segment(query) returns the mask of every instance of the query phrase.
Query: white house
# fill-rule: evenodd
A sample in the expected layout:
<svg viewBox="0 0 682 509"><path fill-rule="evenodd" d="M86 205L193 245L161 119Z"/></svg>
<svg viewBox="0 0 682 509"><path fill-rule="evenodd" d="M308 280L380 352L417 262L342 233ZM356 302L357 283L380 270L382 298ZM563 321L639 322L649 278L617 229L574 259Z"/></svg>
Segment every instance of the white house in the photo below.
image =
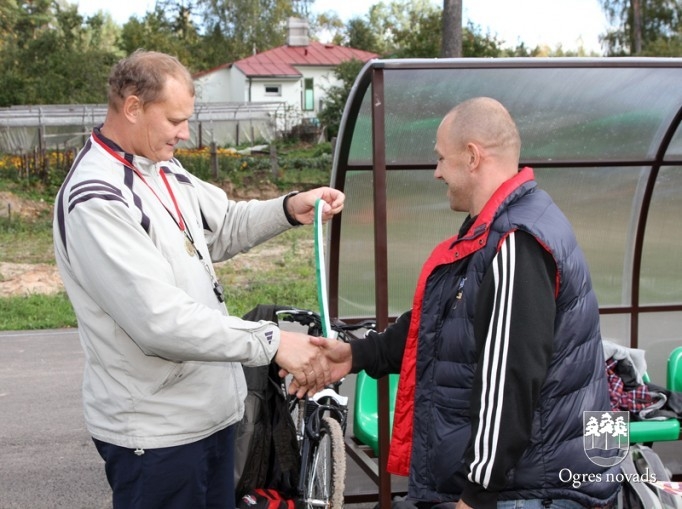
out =
<svg viewBox="0 0 682 509"><path fill-rule="evenodd" d="M280 111L290 127L299 123L314 123L329 88L339 83L333 72L340 63L354 59L365 62L378 56L374 53L336 45L322 43L308 40L308 23L295 17L288 20L288 40L286 45L258 53L232 63L227 63L213 69L193 75L198 103L249 103L280 102L283 106Z"/></svg>

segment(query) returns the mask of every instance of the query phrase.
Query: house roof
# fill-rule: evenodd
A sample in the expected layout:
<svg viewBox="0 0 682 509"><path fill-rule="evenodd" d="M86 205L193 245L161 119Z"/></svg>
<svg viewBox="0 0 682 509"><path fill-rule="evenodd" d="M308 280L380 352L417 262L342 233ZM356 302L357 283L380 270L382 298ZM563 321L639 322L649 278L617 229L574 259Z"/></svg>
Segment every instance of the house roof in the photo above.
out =
<svg viewBox="0 0 682 509"><path fill-rule="evenodd" d="M232 65L232 63L225 63L210 69L202 71L197 72L192 74L192 78L195 79L208 75L220 70L225 69L230 69Z"/></svg>
<svg viewBox="0 0 682 509"><path fill-rule="evenodd" d="M268 50L235 62L233 65L248 77L300 77L301 73L294 66L336 66L343 62L355 59L365 62L378 56L377 54L362 50L330 44L325 44L311 40L307 46L291 46L287 45Z"/></svg>

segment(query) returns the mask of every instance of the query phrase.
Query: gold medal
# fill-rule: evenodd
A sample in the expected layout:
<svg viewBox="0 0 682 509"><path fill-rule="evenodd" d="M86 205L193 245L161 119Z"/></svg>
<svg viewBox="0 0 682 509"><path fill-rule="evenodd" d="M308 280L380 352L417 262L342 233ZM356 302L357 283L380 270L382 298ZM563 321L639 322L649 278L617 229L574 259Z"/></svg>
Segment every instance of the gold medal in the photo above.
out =
<svg viewBox="0 0 682 509"><path fill-rule="evenodd" d="M185 237L185 245L187 253L191 256L194 256L196 253L196 249L192 242L191 242L189 238Z"/></svg>

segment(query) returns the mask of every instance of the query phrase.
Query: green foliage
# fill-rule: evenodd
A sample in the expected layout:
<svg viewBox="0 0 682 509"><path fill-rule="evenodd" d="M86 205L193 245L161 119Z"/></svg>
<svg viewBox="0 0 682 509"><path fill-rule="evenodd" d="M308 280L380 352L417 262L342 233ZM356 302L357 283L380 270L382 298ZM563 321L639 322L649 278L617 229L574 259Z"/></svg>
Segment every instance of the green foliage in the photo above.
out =
<svg viewBox="0 0 682 509"><path fill-rule="evenodd" d="M199 46L201 51L202 59L196 58L198 55L194 58L192 62L184 62L191 69L205 70L214 68L225 63L230 60L228 49L230 45L226 36L220 30L217 26L202 36Z"/></svg>
<svg viewBox="0 0 682 509"><path fill-rule="evenodd" d="M677 37L664 38L660 38L650 42L642 52L642 56L661 57L679 57L682 53L682 37L676 36Z"/></svg>
<svg viewBox="0 0 682 509"><path fill-rule="evenodd" d="M100 34L106 22L99 16L85 20L79 15L75 6L61 8L60 4L44 1L19 0L15 6L5 6L6 17L3 21L9 28L0 35L0 107L19 104L104 103L106 78L110 68L116 58L109 49L100 46L104 41Z"/></svg>
<svg viewBox="0 0 682 509"><path fill-rule="evenodd" d="M0 330L6 331L11 330L26 330L49 329L69 327L76 327L77 323L73 309L66 293L62 292L56 295L45 295L37 294L5 298L0 298Z"/></svg>
<svg viewBox="0 0 682 509"><path fill-rule="evenodd" d="M230 312L234 315L241 316L259 303L283 304L313 309L317 307L315 284L312 231L310 227L301 227L289 231L252 250L229 261L217 264L216 271L225 289ZM280 143L277 147L280 175L273 176L269 166L269 154L242 156L231 150L219 149L220 173L217 181L211 176L209 151L178 151L177 155L188 170L221 186L225 186L227 180L234 188L257 190L261 184L273 184L278 188L287 190L296 189L302 190L328 184L331 170L331 144L308 145ZM54 263L52 239L52 211L50 207L57 189L45 187L38 182L18 180L15 172L8 171L6 159L0 157L0 188L47 205L29 221L14 215L0 218L0 260L13 263ZM77 325L74 313L66 295L62 293L55 295L34 295L5 298L0 298L0 330L18 330L72 327ZM68 167L55 168L54 172L64 176ZM261 248L265 254L259 257Z"/></svg>
<svg viewBox="0 0 682 509"><path fill-rule="evenodd" d="M101 13L88 17L79 14L77 5L64 0L14 0L0 3L0 107L23 104L106 103L106 81L112 65L120 58L139 48L162 51L176 55L193 72L203 71L285 43L288 16L297 15L308 16L313 39L324 31L333 33L333 42L373 52L385 58L402 57L430 58L439 56L442 36L442 7L431 0L396 0L372 4L365 15L353 18L345 25L334 12L310 16L310 0L157 0L154 9L139 17L134 16L121 26L114 23L110 15ZM682 4L671 0L640 0L642 7L642 31L643 55L676 56L680 48L680 20ZM582 50L515 47L505 47L503 42L470 23L462 31L462 53L464 57L551 56L583 56ZM631 0L600 0L615 28L603 38L613 56L631 54L634 20ZM342 109L337 103L328 113L335 110L338 118L334 121L327 115L324 123L334 129ZM336 90L329 103L336 103L344 94L344 90Z"/></svg>
<svg viewBox="0 0 682 509"><path fill-rule="evenodd" d="M355 59L343 63L338 66L335 71L336 78L341 81L340 85L330 87L327 92L322 111L318 114L318 118L327 131L327 140L337 136L344 107L353 84L364 64L360 61Z"/></svg>
<svg viewBox="0 0 682 509"><path fill-rule="evenodd" d="M394 40L399 41L399 45L397 45L393 56L397 58L424 58L429 57L434 58L439 56L440 52L442 36L442 12L435 8L420 10L412 8L407 12L407 20L406 25L397 27L395 33Z"/></svg>
<svg viewBox="0 0 682 509"><path fill-rule="evenodd" d="M100 33L106 22L100 17L93 17L85 21L74 6L64 8L50 2L29 2L20 0L9 19L13 20L10 29L0 35L0 106L9 106L17 104L56 104L104 102L106 78L115 59L114 55L107 49L99 46L104 41Z"/></svg>
<svg viewBox="0 0 682 509"><path fill-rule="evenodd" d="M142 20L132 16L123 26L118 44L126 55L131 53L140 48L167 53L177 56L191 71L203 70L206 64L202 50L202 41L198 32L198 28L191 20L192 8L181 5L165 6L157 4L155 9L151 12L146 13Z"/></svg>
<svg viewBox="0 0 682 509"><path fill-rule="evenodd" d="M372 52L381 55L385 49L385 45L376 29L371 26L368 21L358 17L349 20L346 30L347 35L345 40L339 37L339 40L335 41L338 44L345 45L354 48Z"/></svg>
<svg viewBox="0 0 682 509"><path fill-rule="evenodd" d="M52 235L52 216L47 208L45 213L30 221L15 216L0 218L0 260L11 263L54 263Z"/></svg>
<svg viewBox="0 0 682 509"><path fill-rule="evenodd" d="M497 39L497 37L488 33L483 34L481 28L469 22L463 32L462 43L462 53L464 57L488 58L492 58L504 56L527 56L522 54L516 54L516 51L510 50L503 50L502 47L503 42Z"/></svg>
<svg viewBox="0 0 682 509"><path fill-rule="evenodd" d="M672 0L638 0L639 11L635 11L634 7L635 3L631 0L599 0L611 27L603 38L609 56L629 56L639 54L649 56L680 56L679 51L682 39L682 3ZM637 51L638 40L641 45L641 51Z"/></svg>
<svg viewBox="0 0 682 509"><path fill-rule="evenodd" d="M295 13L292 0L198 0L198 4L206 33L219 33L223 35L227 45L221 49L225 55L229 55L229 61L235 61L250 55L257 51L262 51L283 45L286 41L286 20ZM220 63L225 63L225 56Z"/></svg>
<svg viewBox="0 0 682 509"><path fill-rule="evenodd" d="M317 309L317 300L313 246L313 229L306 226L290 230L270 240L261 247L254 248L250 253L216 265L216 272L226 291L226 301L231 314L241 316L257 305L263 303L294 306L305 309ZM278 254L263 257L264 252Z"/></svg>
<svg viewBox="0 0 682 509"><path fill-rule="evenodd" d="M218 149L215 156L218 169L217 182L230 182L233 187L248 188L264 184L272 184L280 189L290 189L294 187L301 190L329 184L332 161L331 144L327 143L315 146L279 144L277 151L277 171L274 175L270 154L241 155L233 149ZM205 180L216 180L215 170L212 166L210 152L207 148L200 150L178 150L176 156L186 169L196 176Z"/></svg>
<svg viewBox="0 0 682 509"><path fill-rule="evenodd" d="M351 19L343 31L336 33L335 42L356 48L374 52L385 58L436 58L440 56L442 41L442 8L436 6L431 2L422 0L418 1L396 0L390 3L380 2L371 6L366 16ZM510 56L531 56L531 52L522 46L518 48L505 48L502 41L491 35L482 33L481 28L470 22L462 29L462 56L484 58Z"/></svg>
<svg viewBox="0 0 682 509"><path fill-rule="evenodd" d="M318 169L323 170L326 168L324 164L330 161L332 153L332 146L330 142L324 142L313 145L298 143L286 143L282 142L277 144L277 150L288 158L295 158L306 159L317 162L313 163Z"/></svg>

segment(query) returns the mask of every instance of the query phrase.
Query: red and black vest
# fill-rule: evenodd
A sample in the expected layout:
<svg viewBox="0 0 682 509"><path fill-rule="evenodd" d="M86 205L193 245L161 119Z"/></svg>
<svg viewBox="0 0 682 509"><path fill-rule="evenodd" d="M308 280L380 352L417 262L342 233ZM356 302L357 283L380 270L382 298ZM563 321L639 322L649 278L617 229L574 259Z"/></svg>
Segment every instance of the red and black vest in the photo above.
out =
<svg viewBox="0 0 682 509"><path fill-rule="evenodd" d="M614 495L616 488L612 483L582 483L578 490L561 480L560 471L570 465L574 473L605 475L606 469L591 462L583 447L583 410L609 410L609 399L604 369L598 309L587 265L569 222L547 193L538 189L531 168L525 168L497 190L462 238L448 239L435 248L424 265L417 284L395 408L393 433L387 470L400 475L410 475L408 497L428 501L458 500L465 481L463 458L471 432L469 412L472 384L477 362L473 322L477 292L502 240L512 231L521 230L533 235L554 257L557 268L554 356L536 407L530 444L508 477L508 484L499 495L500 500L523 498L573 499L588 505L598 505ZM442 297L461 285L467 298L443 314Z"/></svg>

